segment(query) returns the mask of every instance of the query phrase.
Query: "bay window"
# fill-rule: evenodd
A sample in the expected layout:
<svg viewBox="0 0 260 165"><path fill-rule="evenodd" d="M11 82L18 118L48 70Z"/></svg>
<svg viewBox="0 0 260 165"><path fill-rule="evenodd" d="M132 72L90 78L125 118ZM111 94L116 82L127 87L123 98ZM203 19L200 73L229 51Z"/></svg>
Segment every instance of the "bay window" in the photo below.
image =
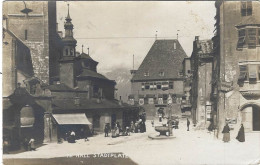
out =
<svg viewBox="0 0 260 165"><path fill-rule="evenodd" d="M238 37L237 48L240 48L247 47L252 49L255 48L260 45L260 28L256 27L252 27L252 28L247 27L245 28L240 28L238 31Z"/></svg>

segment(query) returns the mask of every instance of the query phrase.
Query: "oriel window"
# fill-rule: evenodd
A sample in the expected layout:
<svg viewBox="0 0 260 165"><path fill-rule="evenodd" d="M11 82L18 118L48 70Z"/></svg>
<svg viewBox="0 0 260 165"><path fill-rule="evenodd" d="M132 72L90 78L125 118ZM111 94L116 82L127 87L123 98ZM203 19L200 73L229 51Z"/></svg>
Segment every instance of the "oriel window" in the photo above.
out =
<svg viewBox="0 0 260 165"><path fill-rule="evenodd" d="M248 16L252 15L252 1L245 1L247 2L243 1L245 2L241 2L241 16Z"/></svg>

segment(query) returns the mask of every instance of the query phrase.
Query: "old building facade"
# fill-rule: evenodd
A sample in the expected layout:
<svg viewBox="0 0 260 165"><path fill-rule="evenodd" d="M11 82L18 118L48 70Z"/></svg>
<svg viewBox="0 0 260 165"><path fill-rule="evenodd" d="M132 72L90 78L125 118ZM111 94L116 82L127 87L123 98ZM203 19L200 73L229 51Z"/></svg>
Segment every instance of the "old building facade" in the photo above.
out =
<svg viewBox="0 0 260 165"><path fill-rule="evenodd" d="M22 41L27 45L31 52L32 63L35 76L39 78L42 81L47 84L50 82L51 77L54 77L58 75L58 59L60 58L61 52L60 52L62 47L60 38L56 31L56 2L46 1L38 2L34 2L30 1L26 2L21 1L19 2L3 2L3 14L6 24L6 29L12 32Z"/></svg>
<svg viewBox="0 0 260 165"><path fill-rule="evenodd" d="M115 81L108 79L97 72L97 67L98 63L82 50L81 54L76 54L76 40L73 36L73 24L68 11L64 26L65 30L65 37L59 37L56 28L48 24L48 14L52 13L56 23L56 5L50 7L48 2L26 2L25 10L21 11L15 11L11 9L16 5L18 10L21 3L5 2L4 10L8 13L16 12L20 14L8 14L4 15L6 26L3 30L3 73L4 77L3 96L3 114L4 118L3 127L3 136L9 140L10 144L10 149L19 149L22 142L25 138L29 139L34 138L37 145L43 142L57 142L58 139L65 138L67 132L74 130L79 138L83 136L82 131L87 133L88 135L104 131L104 126L107 122L113 127L117 121L123 127L130 126L130 121L136 121L140 109L136 106L130 106L114 99ZM31 30L25 30L29 20L32 30L38 30L40 34L32 33L27 33ZM21 23L21 27L13 25L14 18ZM52 33L55 30L58 40L52 38ZM54 60L52 50L56 52ZM42 19L47 19L46 25ZM42 65L45 66L42 68L36 68ZM56 42L54 44L48 45L52 42ZM36 14L31 13L35 10ZM45 12L39 9L44 9Z"/></svg>
<svg viewBox="0 0 260 165"><path fill-rule="evenodd" d="M191 57L192 83L191 93L192 107L192 117L193 123L197 125L197 127L201 129L205 129L209 124L209 123L211 116L211 103L210 96L211 90L212 70L213 48L213 44L211 40L199 40L199 36L195 36L195 40L193 43L193 51Z"/></svg>
<svg viewBox="0 0 260 165"><path fill-rule="evenodd" d="M182 63L185 57L187 56L183 49L178 40L156 40L154 43L138 69L139 70L132 70L131 73L132 73L131 86L132 93L129 97L129 103L133 105L138 104L142 106L145 110L148 118L154 118L158 113L158 109L163 109L164 113L166 114L168 110L167 105L168 105L167 100L172 100L172 113L177 114L181 114L181 110L180 106L183 95L183 80Z"/></svg>
<svg viewBox="0 0 260 165"><path fill-rule="evenodd" d="M259 72L260 48L259 46L260 42L259 38L260 34L260 3L256 1L239 2L217 1L215 5L217 10L216 19L216 32L213 38L214 48L213 70L212 83L212 91L211 96L213 103L213 110L216 114L215 124L216 124L219 133L226 122L229 122L232 127L237 130L240 124L244 124L245 130L247 132L256 131L260 131L260 83L259 79L260 77Z"/></svg>

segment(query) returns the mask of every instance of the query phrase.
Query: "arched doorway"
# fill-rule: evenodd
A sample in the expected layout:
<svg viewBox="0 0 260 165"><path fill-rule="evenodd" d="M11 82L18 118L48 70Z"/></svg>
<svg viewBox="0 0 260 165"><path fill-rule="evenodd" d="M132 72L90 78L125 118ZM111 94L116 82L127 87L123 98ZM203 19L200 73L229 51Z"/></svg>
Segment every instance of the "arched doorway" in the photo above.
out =
<svg viewBox="0 0 260 165"><path fill-rule="evenodd" d="M36 143L42 143L44 139L44 110L39 106L35 105L31 106L27 105L23 107L22 107L20 111L20 130L21 140L23 141L25 138L28 139L34 138Z"/></svg>
<svg viewBox="0 0 260 165"><path fill-rule="evenodd" d="M242 122L245 128L246 133L247 132L252 131L260 131L260 106L256 104L252 103L250 103L243 105L241 108L241 114Z"/></svg>

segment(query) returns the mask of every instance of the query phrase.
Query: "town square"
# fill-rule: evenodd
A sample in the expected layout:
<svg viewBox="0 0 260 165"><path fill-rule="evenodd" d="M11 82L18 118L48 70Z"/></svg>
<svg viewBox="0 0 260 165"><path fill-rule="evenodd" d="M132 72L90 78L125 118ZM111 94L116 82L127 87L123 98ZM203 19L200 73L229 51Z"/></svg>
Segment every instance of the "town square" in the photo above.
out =
<svg viewBox="0 0 260 165"><path fill-rule="evenodd" d="M190 164L199 165L223 164L228 165L256 165L260 163L260 1L111 1L3 1L2 6L2 24L3 28L2 51L2 136L3 164L10 165L66 164L115 165L127 164L154 165Z"/></svg>

